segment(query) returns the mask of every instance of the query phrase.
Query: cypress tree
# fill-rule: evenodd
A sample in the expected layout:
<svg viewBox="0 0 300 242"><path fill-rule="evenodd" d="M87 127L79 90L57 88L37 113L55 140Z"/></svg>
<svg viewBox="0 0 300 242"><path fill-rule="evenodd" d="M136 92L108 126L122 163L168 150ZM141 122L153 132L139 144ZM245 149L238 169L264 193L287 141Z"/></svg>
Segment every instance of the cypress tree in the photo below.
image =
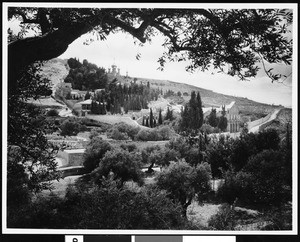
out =
<svg viewBox="0 0 300 242"><path fill-rule="evenodd" d="M203 115L202 102L201 97L199 91L197 94L197 104L198 108L199 120L198 128L201 128L203 124Z"/></svg>
<svg viewBox="0 0 300 242"><path fill-rule="evenodd" d="M149 118L147 116L146 121L146 126L149 127Z"/></svg>
<svg viewBox="0 0 300 242"><path fill-rule="evenodd" d="M188 128L189 126L189 120L190 122L189 117L188 107L187 103L183 109L182 108L181 117L181 128L184 129Z"/></svg>
<svg viewBox="0 0 300 242"><path fill-rule="evenodd" d="M90 99L91 95L90 94L88 90L84 97L84 100L86 100Z"/></svg>
<svg viewBox="0 0 300 242"><path fill-rule="evenodd" d="M189 105L192 109L197 107L196 95L195 91L192 91L191 96L191 98L189 102Z"/></svg>
<svg viewBox="0 0 300 242"><path fill-rule="evenodd" d="M173 119L173 111L169 109L169 106L167 109L167 113L165 117L165 120L169 120L172 121Z"/></svg>
<svg viewBox="0 0 300 242"><path fill-rule="evenodd" d="M219 120L218 127L221 131L224 131L222 132L226 131L227 125L227 118L225 116L221 116Z"/></svg>
<svg viewBox="0 0 300 242"><path fill-rule="evenodd" d="M160 108L159 113L158 123L160 126L163 122L162 115L162 111Z"/></svg>
<svg viewBox="0 0 300 242"><path fill-rule="evenodd" d="M95 109L97 109L95 101L92 101L91 104L91 112L92 114L96 114L97 110Z"/></svg>
<svg viewBox="0 0 300 242"><path fill-rule="evenodd" d="M152 129L153 125L153 115L152 108L150 108L150 126Z"/></svg>
<svg viewBox="0 0 300 242"><path fill-rule="evenodd" d="M203 114L201 97L199 91L196 96L195 90L191 92L191 97L189 101L182 110L181 115L181 128L184 129L198 130L203 124Z"/></svg>
<svg viewBox="0 0 300 242"><path fill-rule="evenodd" d="M213 127L217 127L218 124L216 114L216 109L212 108L211 112L208 117L208 123Z"/></svg>
<svg viewBox="0 0 300 242"><path fill-rule="evenodd" d="M219 120L218 124L218 128L222 131L224 131L222 132L226 131L227 127L227 119L225 115L226 115L225 105L223 106L222 107L222 115Z"/></svg>

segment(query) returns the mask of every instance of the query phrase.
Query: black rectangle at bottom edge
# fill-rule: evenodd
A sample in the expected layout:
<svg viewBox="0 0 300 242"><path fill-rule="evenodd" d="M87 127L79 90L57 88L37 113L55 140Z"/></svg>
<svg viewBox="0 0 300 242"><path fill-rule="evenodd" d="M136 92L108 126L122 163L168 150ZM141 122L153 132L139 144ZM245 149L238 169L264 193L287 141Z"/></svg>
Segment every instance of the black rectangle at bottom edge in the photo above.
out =
<svg viewBox="0 0 300 242"><path fill-rule="evenodd" d="M236 237L236 242L294 242L299 241L299 239L298 235L239 235L237 236Z"/></svg>

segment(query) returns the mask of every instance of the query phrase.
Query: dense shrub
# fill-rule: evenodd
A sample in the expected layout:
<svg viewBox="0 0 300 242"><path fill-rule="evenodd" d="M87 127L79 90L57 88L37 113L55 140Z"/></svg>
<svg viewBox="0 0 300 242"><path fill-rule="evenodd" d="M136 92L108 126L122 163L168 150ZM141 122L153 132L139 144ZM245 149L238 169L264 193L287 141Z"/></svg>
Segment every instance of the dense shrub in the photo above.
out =
<svg viewBox="0 0 300 242"><path fill-rule="evenodd" d="M62 221L57 211L63 203L63 199L59 198L53 195L52 196L46 197L42 196L38 196L34 201L29 203L25 203L19 206L12 210L9 210L7 225L10 228L37 228L41 229L48 228L61 228L64 226Z"/></svg>
<svg viewBox="0 0 300 242"><path fill-rule="evenodd" d="M204 133L209 134L213 133L214 129L215 128L210 125L206 123L204 123L200 129L200 131L202 131Z"/></svg>
<svg viewBox="0 0 300 242"><path fill-rule="evenodd" d="M149 187L140 189L134 191L125 187L119 188L116 182L111 180L104 180L101 187L95 187L91 189L81 188L83 189L73 188L69 189L66 198L65 207L63 211L59 211L64 221L62 228L85 229L184 229L187 221L182 218L180 205L168 199L165 192L158 189Z"/></svg>
<svg viewBox="0 0 300 242"><path fill-rule="evenodd" d="M114 128L110 131L109 136L111 138L117 140L128 140L129 138L127 134L127 133L120 132L118 129Z"/></svg>
<svg viewBox="0 0 300 242"><path fill-rule="evenodd" d="M58 116L59 113L57 109L49 109L51 110L47 111L46 115L51 117L55 117Z"/></svg>
<svg viewBox="0 0 300 242"><path fill-rule="evenodd" d="M142 141L155 141L162 140L162 138L158 132L157 133L157 129L141 129L136 136L136 139Z"/></svg>
<svg viewBox="0 0 300 242"><path fill-rule="evenodd" d="M69 185L65 198L60 198L55 196L45 197L39 197L29 204L24 205L17 207L14 211L10 211L8 223L8 228L69 229L186 229L186 222L181 215L181 206L167 198L166 192L160 190L154 187L146 187L134 190L125 187L121 188L118 187L116 181L104 179L101 187L96 186L90 187L86 185Z"/></svg>
<svg viewBox="0 0 300 242"><path fill-rule="evenodd" d="M139 154L135 153L131 153L126 150L120 149L114 149L106 152L104 156L101 160L98 167L92 172L93 179L97 184L101 184L101 180L103 176L108 178L111 174L115 180L119 180L119 186L123 186L124 182L131 180L138 183L142 184L142 174L140 169L141 167L141 159Z"/></svg>
<svg viewBox="0 0 300 242"><path fill-rule="evenodd" d="M286 167L284 166L283 157L282 153L278 151L269 150L265 150L249 159L247 165L241 170L251 174L251 183L253 191L253 195L251 198L252 202L256 203L260 203L268 205L271 204L278 205L290 200L291 193L290 189L285 182L285 171Z"/></svg>
<svg viewBox="0 0 300 242"><path fill-rule="evenodd" d="M132 152L137 150L137 146L133 143L122 143L120 146L121 148L130 152Z"/></svg>
<svg viewBox="0 0 300 242"><path fill-rule="evenodd" d="M257 149L260 151L267 149L279 150L280 139L278 133L275 129L266 129L266 130L259 132L257 136Z"/></svg>
<svg viewBox="0 0 300 242"><path fill-rule="evenodd" d="M134 140L135 137L138 133L140 129L139 127L135 127L131 125L129 125L123 122L122 122L115 124L108 132L110 137L117 140L126 140L130 138L130 139Z"/></svg>
<svg viewBox="0 0 300 242"><path fill-rule="evenodd" d="M179 152L181 156L181 157L185 157L188 152L190 149L191 148L186 138L181 136L179 137L177 137L170 140L166 145L167 148L175 150Z"/></svg>
<svg viewBox="0 0 300 242"><path fill-rule="evenodd" d="M167 166L169 165L171 161L178 161L181 157L181 156L180 152L174 149L166 148L163 152L163 157L161 161L158 163L162 166Z"/></svg>
<svg viewBox="0 0 300 242"><path fill-rule="evenodd" d="M66 136L71 136L76 135L81 131L85 131L86 129L87 128L83 125L82 125L74 120L70 120L68 119L64 121L63 122L60 127L61 131L61 135Z"/></svg>
<svg viewBox="0 0 300 242"><path fill-rule="evenodd" d="M190 165L195 166L200 163L201 163L202 160L201 159L200 152L199 154L199 149L196 147L191 147L187 153L185 155L185 159Z"/></svg>
<svg viewBox="0 0 300 242"><path fill-rule="evenodd" d="M167 125L163 125L156 128L150 129L140 129L136 136L136 139L142 141L157 141L168 140L174 136L175 134L174 130L168 126Z"/></svg>
<svg viewBox="0 0 300 242"><path fill-rule="evenodd" d="M251 198L252 191L250 182L251 180L251 174L244 172L240 172L237 174L231 171L226 171L224 174L224 181L218 189L217 194L218 197L223 201L227 203L232 204L238 197L240 202L241 201L247 204L252 202L247 199Z"/></svg>
<svg viewBox="0 0 300 242"><path fill-rule="evenodd" d="M101 131L101 129L93 128L90 133L89 138L90 140L96 137L98 137Z"/></svg>
<svg viewBox="0 0 300 242"><path fill-rule="evenodd" d="M251 158L242 170L237 173L231 172L227 172L225 175L225 181L218 191L218 195L227 202L232 203L237 198L245 204L257 204L266 206L275 205L277 206L290 200L291 198L291 189L285 182L285 168L282 161L282 155L280 152L271 150L265 150Z"/></svg>
<svg viewBox="0 0 300 242"><path fill-rule="evenodd" d="M229 169L229 165L228 160L231 154L231 144L232 140L230 139L225 139L225 137L221 135L219 140L215 142L211 142L207 148L207 153L206 151L208 161L211 166L213 178L222 178L223 172Z"/></svg>
<svg viewBox="0 0 300 242"><path fill-rule="evenodd" d="M87 172L91 172L93 170L97 167L98 167L100 161L103 157L107 151L111 150L112 147L111 146L108 142L104 140L100 137L95 137L93 138L92 138L87 146L87 147L84 154L84 162L83 164Z"/></svg>
<svg viewBox="0 0 300 242"><path fill-rule="evenodd" d="M168 140L175 134L174 130L173 130L168 126L162 126L158 128L158 132L162 139L163 140Z"/></svg>

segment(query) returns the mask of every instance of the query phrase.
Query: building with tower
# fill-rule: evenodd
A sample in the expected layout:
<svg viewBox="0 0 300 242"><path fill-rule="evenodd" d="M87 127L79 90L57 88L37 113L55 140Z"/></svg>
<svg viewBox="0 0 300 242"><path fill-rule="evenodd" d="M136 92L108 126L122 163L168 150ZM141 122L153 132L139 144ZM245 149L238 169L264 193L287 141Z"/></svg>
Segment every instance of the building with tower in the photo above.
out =
<svg viewBox="0 0 300 242"><path fill-rule="evenodd" d="M113 64L112 66L111 64L111 68L108 68L108 73L109 75L114 77L119 76L120 76L120 68L117 68L117 65Z"/></svg>

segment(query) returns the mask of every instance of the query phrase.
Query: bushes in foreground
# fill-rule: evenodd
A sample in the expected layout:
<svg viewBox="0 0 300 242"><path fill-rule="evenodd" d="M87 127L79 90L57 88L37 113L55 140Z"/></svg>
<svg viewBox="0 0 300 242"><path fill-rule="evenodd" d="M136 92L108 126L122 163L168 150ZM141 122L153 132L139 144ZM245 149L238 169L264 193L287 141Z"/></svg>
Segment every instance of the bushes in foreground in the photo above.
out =
<svg viewBox="0 0 300 242"><path fill-rule="evenodd" d="M250 158L248 162L242 170L236 173L228 170L224 175L225 181L218 191L218 196L225 200L227 202L232 203L237 198L245 204L254 205L254 204L268 206L274 205L278 206L290 200L291 198L291 188L286 184L285 169L281 152L272 150L265 150Z"/></svg>
<svg viewBox="0 0 300 242"><path fill-rule="evenodd" d="M108 179L102 181L101 187L97 186L90 188L87 186L70 186L64 199L55 196L45 197L39 197L28 205L24 205L9 212L8 228L36 228L59 229L187 229L187 222L181 215L181 206L177 203L170 200L167 196L166 192L153 187L142 187L136 191L125 187L119 188L116 182Z"/></svg>

